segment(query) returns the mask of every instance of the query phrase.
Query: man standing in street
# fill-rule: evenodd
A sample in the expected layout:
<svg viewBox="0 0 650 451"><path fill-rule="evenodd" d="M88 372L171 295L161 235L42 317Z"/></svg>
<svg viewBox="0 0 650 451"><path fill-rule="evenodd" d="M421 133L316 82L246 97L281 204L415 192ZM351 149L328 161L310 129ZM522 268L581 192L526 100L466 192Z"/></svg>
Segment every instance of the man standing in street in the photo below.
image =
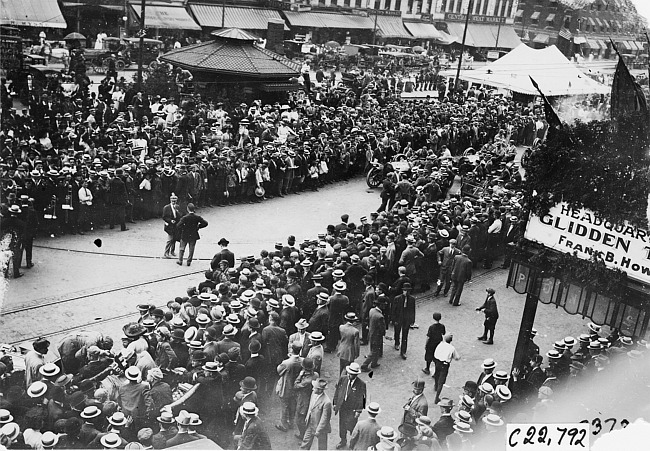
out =
<svg viewBox="0 0 650 451"><path fill-rule="evenodd" d="M386 298L384 296L374 299L374 307L370 310L369 317L369 329L370 353L361 367L362 371L370 371L369 367L373 369L381 365L378 362L379 358L383 355L383 339L386 329L386 324L382 309L386 307L386 304L381 301Z"/></svg>
<svg viewBox="0 0 650 451"><path fill-rule="evenodd" d="M344 316L350 304L349 298L342 293L348 288L344 281L339 281L333 284L334 293L329 298L329 313L328 330L326 352L333 352L336 348L338 342L340 338L339 326L343 323Z"/></svg>
<svg viewBox="0 0 650 451"><path fill-rule="evenodd" d="M313 391L311 397L306 418L306 428L300 449L305 450L311 449L314 438L318 438L318 450L327 450L328 435L331 431L331 427L330 423L332 412L332 403L328 395L323 392L327 386L327 381L321 378L312 382Z"/></svg>
<svg viewBox="0 0 650 451"><path fill-rule="evenodd" d="M126 186L122 178L124 176L124 172L122 168L118 168L115 172L115 177L111 179L109 192L110 210L110 229L114 229L115 222L119 222L121 227L121 231L127 231L128 229L125 224L126 206L128 202L128 196Z"/></svg>
<svg viewBox="0 0 650 451"><path fill-rule="evenodd" d="M360 366L353 361L345 370L347 374L342 375L337 383L334 398L334 413L339 415L339 435L341 440L335 449L341 449L347 446L347 433L353 431L356 425L359 416L365 408L366 400L366 385L358 376L361 372Z"/></svg>
<svg viewBox="0 0 650 451"><path fill-rule="evenodd" d="M449 304L456 306L460 306L460 299L463 289L465 283L471 280L472 272L472 261L467 257L471 249L469 245L465 245L462 250L461 254L454 257L454 258L451 270L451 276L452 286L449 300Z"/></svg>
<svg viewBox="0 0 650 451"><path fill-rule="evenodd" d="M258 450L271 449L271 443L267 432L262 421L258 417L259 410L254 402L244 402L240 408L240 411L245 420L241 435L235 436L235 442L237 445L237 450Z"/></svg>
<svg viewBox="0 0 650 451"><path fill-rule="evenodd" d="M412 383L413 387L413 395L403 407L404 413L402 424L407 424L415 428L417 419L428 414L428 402L423 392L425 387L425 381L418 378Z"/></svg>
<svg viewBox="0 0 650 451"><path fill-rule="evenodd" d="M435 367L434 381L435 385L434 389L436 393L434 403L438 403L440 400L440 395L448 374L450 364L453 359L460 360L460 355L452 344L453 334L444 335L443 341L438 344L434 353Z"/></svg>
<svg viewBox="0 0 650 451"><path fill-rule="evenodd" d="M280 398L282 405L282 413L280 422L276 424L276 428L284 432L286 432L291 425L295 417L296 401L297 391L296 393L295 382L302 369L302 359L299 355L301 348L297 343L293 344L290 356L279 364L277 368L277 372L280 378L276 388L276 393Z"/></svg>
<svg viewBox="0 0 650 451"><path fill-rule="evenodd" d="M207 227L208 222L200 216L195 214L195 207L193 203L189 203L187 206L187 214L181 218L177 225L181 239L177 264L182 266L184 253L187 246L189 243L189 252L187 260L187 266L190 266L192 261L196 244L196 241L200 239L198 232L199 229Z"/></svg>
<svg viewBox="0 0 650 451"><path fill-rule="evenodd" d="M484 332L482 336L478 337L478 339L489 345L493 345L493 340L495 328L499 316L498 313L497 304L494 296L495 292L494 288L489 288L485 291L488 293L485 301L483 305L475 310L479 311L483 310L485 315L484 328Z"/></svg>
<svg viewBox="0 0 650 451"><path fill-rule="evenodd" d="M180 218L180 214L177 203L178 198L173 192L170 197L170 203L164 206L162 216L165 225L164 230L167 234L167 240L164 253L164 258L171 258L176 256L175 251L175 244L177 240L177 224Z"/></svg>
<svg viewBox="0 0 650 451"><path fill-rule="evenodd" d="M366 451L375 445L379 442L378 432L381 428L376 419L377 416L381 411L379 404L374 402L368 404L368 418L357 423L353 430L350 438L349 447L352 450Z"/></svg>
<svg viewBox="0 0 650 451"><path fill-rule="evenodd" d="M225 238L221 238L217 244L222 248L213 258L211 262L211 267L213 271L218 269L220 262L224 260L228 262L229 268L235 268L235 257L233 252L228 249L229 241Z"/></svg>
<svg viewBox="0 0 650 451"><path fill-rule="evenodd" d="M348 312L345 316L346 323L340 326L339 329L341 338L339 344L337 353L340 363L339 375L350 363L354 362L360 353L360 342L359 331L354 324L358 322L358 318L354 312Z"/></svg>
<svg viewBox="0 0 650 451"><path fill-rule="evenodd" d="M451 269L453 262L455 256L460 254L460 250L456 248L456 239L449 239L449 246L442 248L438 253L438 264L440 267L439 283L434 296L438 296L444 285L443 295L446 296L449 291L451 283ZM446 230L440 230L441 236L445 235L450 236Z"/></svg>
<svg viewBox="0 0 650 451"><path fill-rule="evenodd" d="M395 349L400 351L401 358L405 360L407 351L409 330L415 319L415 299L411 294L412 285L407 282L402 285L402 294L395 297L393 302L392 319L394 323L395 337ZM401 336L401 345L400 343Z"/></svg>
<svg viewBox="0 0 650 451"><path fill-rule="evenodd" d="M425 358L426 366L422 371L429 376L430 373L430 367L431 363L434 359L434 354L438 344L442 341L446 331L445 326L440 323L441 315L438 311L433 314L433 323L429 328L427 334L427 341L425 347Z"/></svg>

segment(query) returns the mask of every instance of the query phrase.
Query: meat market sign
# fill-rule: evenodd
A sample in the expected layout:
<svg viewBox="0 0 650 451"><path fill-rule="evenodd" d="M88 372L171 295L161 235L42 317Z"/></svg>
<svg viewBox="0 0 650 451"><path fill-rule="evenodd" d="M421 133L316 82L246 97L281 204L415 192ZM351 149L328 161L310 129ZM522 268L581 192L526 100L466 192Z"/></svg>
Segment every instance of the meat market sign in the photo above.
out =
<svg viewBox="0 0 650 451"><path fill-rule="evenodd" d="M576 210L569 208L566 203L559 203L550 209L549 214L541 218L532 214L524 235L526 239L537 242L555 250L567 253L576 253L579 258L588 259L595 253L599 253L608 267L625 271L630 278L635 279L643 283L650 284L650 233L646 230L637 227L628 223L622 224L613 224L596 216L592 211L584 209Z"/></svg>

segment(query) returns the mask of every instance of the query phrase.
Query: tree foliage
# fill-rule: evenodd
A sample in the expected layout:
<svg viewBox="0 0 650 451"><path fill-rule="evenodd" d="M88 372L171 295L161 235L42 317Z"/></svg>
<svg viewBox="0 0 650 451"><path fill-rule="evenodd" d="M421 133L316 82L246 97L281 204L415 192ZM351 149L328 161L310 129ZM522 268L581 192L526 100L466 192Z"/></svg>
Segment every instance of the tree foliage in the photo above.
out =
<svg viewBox="0 0 650 451"><path fill-rule="evenodd" d="M552 131L544 144L527 159L525 166L527 178L526 199L531 211L540 217L546 215L551 207L562 200L575 209L585 208L591 210L604 219L616 224L626 221L646 229L649 221L646 216L648 197L650 190L650 148L647 119L638 115L630 115L615 121L594 121L587 123L581 122Z"/></svg>

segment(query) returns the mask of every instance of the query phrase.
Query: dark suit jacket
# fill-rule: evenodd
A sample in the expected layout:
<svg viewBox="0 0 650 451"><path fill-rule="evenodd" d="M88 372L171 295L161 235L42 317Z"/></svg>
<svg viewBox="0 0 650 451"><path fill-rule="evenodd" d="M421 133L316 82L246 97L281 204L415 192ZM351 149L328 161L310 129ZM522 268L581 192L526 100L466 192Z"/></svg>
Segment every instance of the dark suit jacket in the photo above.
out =
<svg viewBox="0 0 650 451"><path fill-rule="evenodd" d="M326 335L328 330L329 313L327 307L323 307L321 308L317 308L311 317L309 321L309 325L307 331L310 332L319 331Z"/></svg>
<svg viewBox="0 0 650 451"><path fill-rule="evenodd" d="M168 440L165 447L167 448L178 445L198 440L198 438L188 433L177 433L175 436Z"/></svg>
<svg viewBox="0 0 650 451"><path fill-rule="evenodd" d="M458 282L466 282L471 280L472 272L472 262L465 254L461 254L454 257L454 258L451 270L451 280Z"/></svg>
<svg viewBox="0 0 650 451"><path fill-rule="evenodd" d="M229 268L233 268L235 265L235 258L234 253L226 248L224 248L214 256L211 262L211 267L213 270L217 269L220 261L224 260L228 261Z"/></svg>
<svg viewBox="0 0 650 451"><path fill-rule="evenodd" d="M366 400L366 383L357 377L349 390L347 388L349 380L349 376L346 374L339 378L334 396L333 403L335 407L342 410L341 414L350 413L357 411L361 411L365 408ZM347 401L345 400L346 390L348 391L347 395ZM347 412L343 412L344 409Z"/></svg>
<svg viewBox="0 0 650 451"><path fill-rule="evenodd" d="M180 212L177 203L175 210L176 215L174 216L172 212L171 204L166 204L163 208L162 218L165 224L164 231L170 235L175 235L177 224L181 217L182 216ZM172 224L172 220L176 222Z"/></svg>
<svg viewBox="0 0 650 451"><path fill-rule="evenodd" d="M377 308L371 308L369 315L369 335L371 339L375 339L382 338L385 334L385 320L382 312Z"/></svg>
<svg viewBox="0 0 650 451"><path fill-rule="evenodd" d="M446 442L446 437L454 432L454 421L451 415L444 415L434 424L432 428L441 444Z"/></svg>
<svg viewBox="0 0 650 451"><path fill-rule="evenodd" d="M201 217L193 213L189 213L182 217L177 226L180 232L181 240L188 242L199 240L200 238L198 231L201 228L207 227L208 222Z"/></svg>
<svg viewBox="0 0 650 451"><path fill-rule="evenodd" d="M253 417L245 428L239 440L238 449L243 450L268 450L272 449L270 440L263 423L258 417Z"/></svg>
<svg viewBox="0 0 650 451"><path fill-rule="evenodd" d="M405 302L404 295L400 294L401 295L396 296L393 302L392 317L393 322L401 322L407 324L412 324L415 320L415 298L409 294L406 300L406 309L404 306Z"/></svg>

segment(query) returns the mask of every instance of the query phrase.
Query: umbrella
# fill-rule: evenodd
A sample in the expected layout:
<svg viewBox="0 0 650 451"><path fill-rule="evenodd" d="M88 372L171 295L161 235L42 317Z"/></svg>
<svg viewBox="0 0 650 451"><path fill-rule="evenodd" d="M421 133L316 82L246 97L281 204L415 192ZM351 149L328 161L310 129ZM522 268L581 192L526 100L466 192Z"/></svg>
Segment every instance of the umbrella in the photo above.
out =
<svg viewBox="0 0 650 451"><path fill-rule="evenodd" d="M325 43L325 47L333 48L333 49L341 47L339 46L341 45L337 42L335 41L329 41Z"/></svg>
<svg viewBox="0 0 650 451"><path fill-rule="evenodd" d="M425 49L421 46L415 46L411 49L416 53L420 53L425 52Z"/></svg>
<svg viewBox="0 0 650 451"><path fill-rule="evenodd" d="M67 35L63 38L64 41L75 40L84 40L87 38L80 33L74 32Z"/></svg>

